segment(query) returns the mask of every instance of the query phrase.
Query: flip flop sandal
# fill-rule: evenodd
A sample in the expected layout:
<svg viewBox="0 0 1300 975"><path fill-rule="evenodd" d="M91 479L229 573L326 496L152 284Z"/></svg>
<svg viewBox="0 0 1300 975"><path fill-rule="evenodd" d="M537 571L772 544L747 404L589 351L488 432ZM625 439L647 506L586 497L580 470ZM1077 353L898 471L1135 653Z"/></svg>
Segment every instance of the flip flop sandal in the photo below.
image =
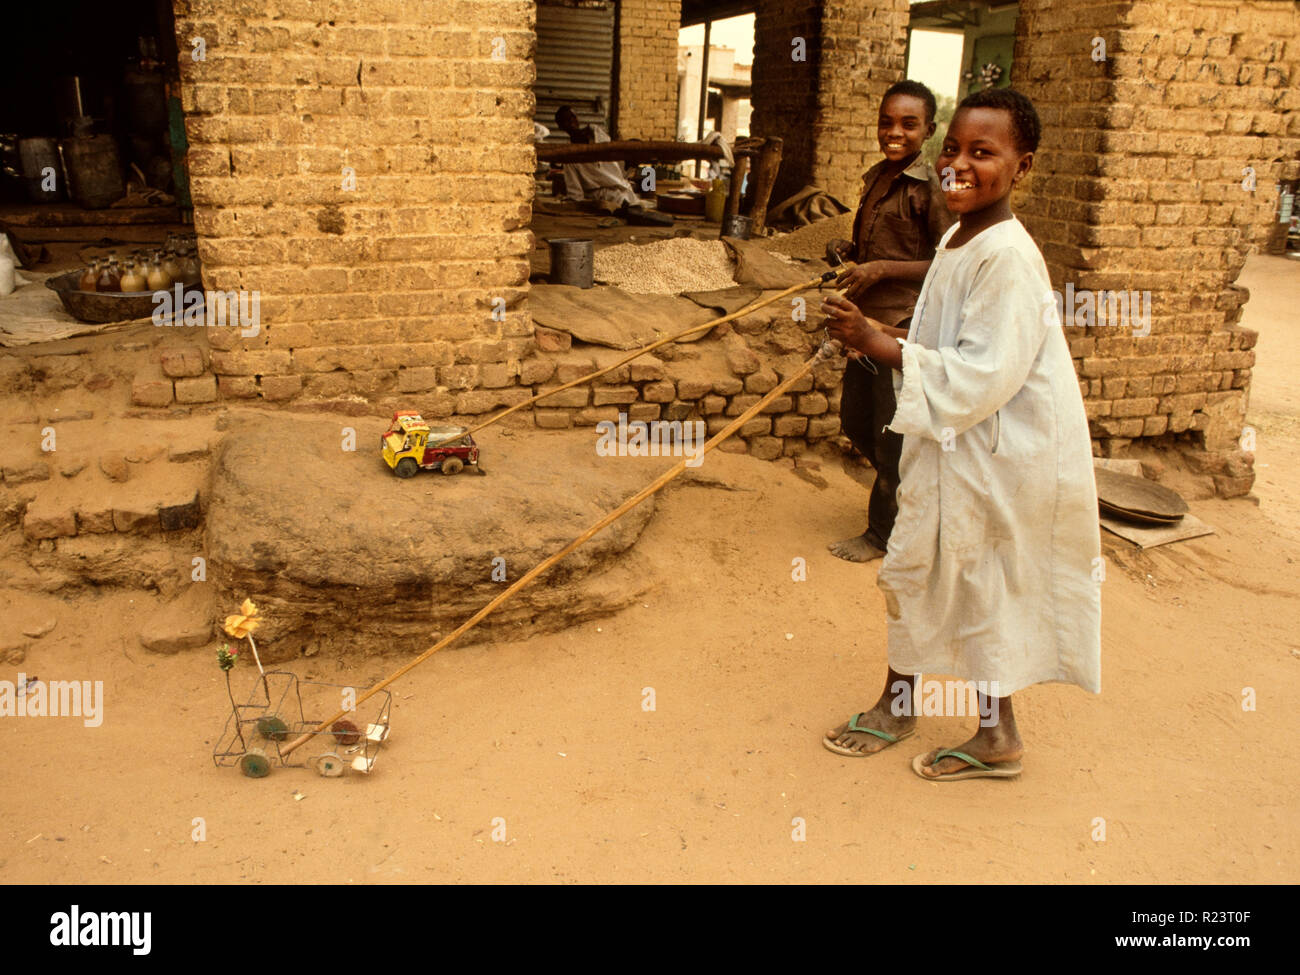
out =
<svg viewBox="0 0 1300 975"><path fill-rule="evenodd" d="M860 726L858 721L865 713L858 713L850 718L844 733L854 732L867 734L875 736L885 741L891 746L915 734L915 728L898 736L876 729ZM866 758L885 750L881 749L876 752L867 753L841 746L830 739L822 736L822 745L830 751L846 757L857 758Z"/></svg>
<svg viewBox="0 0 1300 975"><path fill-rule="evenodd" d="M930 753L918 755L912 760L912 769L920 777L931 782L936 782L984 777L997 778L1009 778L1020 774L1023 766L1019 760L1008 762L986 764L963 752L953 749L939 749L929 764L930 766L944 757L953 757L967 763L969 767L956 772L935 776L926 775L921 769L928 767L924 761Z"/></svg>

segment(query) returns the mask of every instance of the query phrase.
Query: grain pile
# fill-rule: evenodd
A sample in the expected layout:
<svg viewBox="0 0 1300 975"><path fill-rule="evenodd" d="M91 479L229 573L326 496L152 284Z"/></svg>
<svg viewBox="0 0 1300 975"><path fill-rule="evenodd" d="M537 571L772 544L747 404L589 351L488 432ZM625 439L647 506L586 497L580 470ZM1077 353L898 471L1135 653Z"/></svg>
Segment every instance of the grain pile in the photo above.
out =
<svg viewBox="0 0 1300 975"><path fill-rule="evenodd" d="M700 240L684 237L661 240L646 244L621 244L599 249L594 256L594 279L633 294L678 294L684 292L720 290L734 286L734 263L725 244L718 240Z"/></svg>
<svg viewBox="0 0 1300 975"><path fill-rule="evenodd" d="M834 217L823 219L789 233L762 240L762 244L768 251L806 260L820 259L824 257L826 244L833 239L851 239L855 214L851 212Z"/></svg>

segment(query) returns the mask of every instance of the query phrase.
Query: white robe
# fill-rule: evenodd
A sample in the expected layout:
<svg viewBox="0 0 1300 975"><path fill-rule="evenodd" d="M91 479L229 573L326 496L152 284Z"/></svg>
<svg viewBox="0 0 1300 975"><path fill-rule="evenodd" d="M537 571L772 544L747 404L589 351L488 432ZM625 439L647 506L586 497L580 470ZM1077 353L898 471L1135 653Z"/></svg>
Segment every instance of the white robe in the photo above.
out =
<svg viewBox="0 0 1300 975"><path fill-rule="evenodd" d="M589 200L613 210L625 205L633 206L640 202L618 163L611 161L586 163L567 163L563 165L567 198L576 202ZM594 143L610 142L609 134L600 125L592 124Z"/></svg>
<svg viewBox="0 0 1300 975"><path fill-rule="evenodd" d="M901 673L938 673L989 683L989 693L1003 697L1034 683L1060 681L1100 692L1100 534L1090 435L1077 379L1042 256L1022 224L1014 218L993 225L959 248L946 248L959 223L944 235L921 289L907 342L902 342L903 370L893 372L898 406L889 428L903 434L897 517L877 581L887 600L889 666Z"/></svg>

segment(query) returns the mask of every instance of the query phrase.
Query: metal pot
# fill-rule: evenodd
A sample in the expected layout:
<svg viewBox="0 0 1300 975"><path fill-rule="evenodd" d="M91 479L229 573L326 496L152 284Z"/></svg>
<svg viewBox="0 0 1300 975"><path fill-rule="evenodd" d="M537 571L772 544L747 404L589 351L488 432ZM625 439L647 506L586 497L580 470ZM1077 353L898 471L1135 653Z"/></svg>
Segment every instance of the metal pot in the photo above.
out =
<svg viewBox="0 0 1300 975"><path fill-rule="evenodd" d="M64 140L63 145L72 198L80 206L87 209L104 209L123 197L127 191L116 143L111 135L97 134Z"/></svg>
<svg viewBox="0 0 1300 975"><path fill-rule="evenodd" d="M751 217L737 214L725 217L722 222L720 236L744 239L749 239L751 231Z"/></svg>
<svg viewBox="0 0 1300 975"><path fill-rule="evenodd" d="M594 249L592 239L576 238L554 238L547 241L550 249L551 268L549 278L550 283L569 285L584 289L593 287Z"/></svg>
<svg viewBox="0 0 1300 975"><path fill-rule="evenodd" d="M52 202L60 199L63 180L62 171L57 141L51 138L26 138L19 141L18 145L23 174L27 187L29 199L33 202ZM43 187L50 169L54 175L54 189L47 189Z"/></svg>

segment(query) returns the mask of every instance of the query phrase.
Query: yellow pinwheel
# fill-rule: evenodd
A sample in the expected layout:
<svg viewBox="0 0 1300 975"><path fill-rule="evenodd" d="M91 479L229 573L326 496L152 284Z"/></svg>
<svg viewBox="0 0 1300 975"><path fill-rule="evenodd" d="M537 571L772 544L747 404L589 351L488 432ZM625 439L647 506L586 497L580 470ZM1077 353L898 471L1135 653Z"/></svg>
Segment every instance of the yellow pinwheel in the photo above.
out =
<svg viewBox="0 0 1300 975"><path fill-rule="evenodd" d="M260 622L257 618L258 610L251 599L245 599L241 605L239 614L227 616L224 625L224 629L227 634L237 639L241 639L250 635Z"/></svg>
<svg viewBox="0 0 1300 975"><path fill-rule="evenodd" d="M257 606L248 598L242 601L239 613L226 617L223 628L226 633L237 640L247 638L265 688L269 695L269 688L266 683L266 674L261 662L252 634L261 621L258 617L259 613ZM223 661L223 669L228 669Z"/></svg>

